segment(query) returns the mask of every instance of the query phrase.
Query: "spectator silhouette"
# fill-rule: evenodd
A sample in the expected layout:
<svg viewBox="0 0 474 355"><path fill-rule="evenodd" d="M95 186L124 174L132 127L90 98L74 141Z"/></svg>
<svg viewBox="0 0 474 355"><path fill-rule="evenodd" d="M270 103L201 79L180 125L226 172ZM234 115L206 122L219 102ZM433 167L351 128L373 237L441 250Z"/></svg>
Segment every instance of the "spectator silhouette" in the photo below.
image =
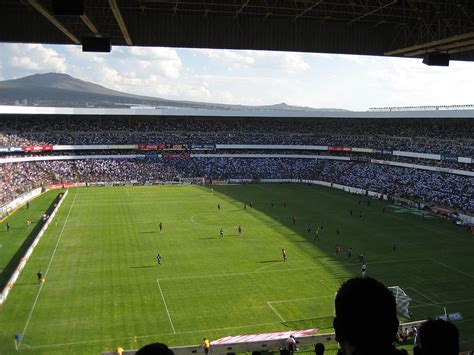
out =
<svg viewBox="0 0 474 355"><path fill-rule="evenodd" d="M343 283L337 293L335 301L335 317L333 323L337 340L341 347L341 353L345 355L392 355L405 354L392 346L397 334L399 323L397 316L396 301L390 290L378 281L369 277L364 278L353 278Z"/></svg>
<svg viewBox="0 0 474 355"><path fill-rule="evenodd" d="M153 344L148 344L139 349L136 353L136 355L174 355L174 352L170 349L169 349L167 345L160 343L151 343Z"/></svg>
<svg viewBox="0 0 474 355"><path fill-rule="evenodd" d="M417 346L417 354L426 355L455 355L459 354L459 332L455 325L449 322L439 319L437 320L428 320L420 326L418 334L419 338L419 343Z"/></svg>
<svg viewBox="0 0 474 355"><path fill-rule="evenodd" d="M315 355L324 355L325 349L325 348L324 344L320 343L317 343L315 346Z"/></svg>

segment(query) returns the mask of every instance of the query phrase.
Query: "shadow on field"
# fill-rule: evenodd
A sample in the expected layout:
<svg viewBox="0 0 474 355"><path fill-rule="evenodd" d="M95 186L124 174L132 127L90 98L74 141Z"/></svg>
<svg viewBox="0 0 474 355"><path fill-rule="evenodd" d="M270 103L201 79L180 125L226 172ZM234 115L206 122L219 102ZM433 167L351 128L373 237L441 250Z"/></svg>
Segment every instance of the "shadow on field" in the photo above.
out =
<svg viewBox="0 0 474 355"><path fill-rule="evenodd" d="M281 262L281 259L277 259L279 260L271 260L259 261L259 263L270 263Z"/></svg>
<svg viewBox="0 0 474 355"><path fill-rule="evenodd" d="M16 252L12 257L0 275L0 289L4 288L17 268L21 260L24 256L29 248L32 244L37 235L45 223L41 218L37 223L34 224L30 232ZM58 203L60 199L59 195L62 191L58 191L58 195L54 199L50 205L45 212L46 214L50 216L54 209L56 203Z"/></svg>
<svg viewBox="0 0 474 355"><path fill-rule="evenodd" d="M150 268L155 267L155 265L145 265L141 266L130 266L130 268L135 269L139 269Z"/></svg>

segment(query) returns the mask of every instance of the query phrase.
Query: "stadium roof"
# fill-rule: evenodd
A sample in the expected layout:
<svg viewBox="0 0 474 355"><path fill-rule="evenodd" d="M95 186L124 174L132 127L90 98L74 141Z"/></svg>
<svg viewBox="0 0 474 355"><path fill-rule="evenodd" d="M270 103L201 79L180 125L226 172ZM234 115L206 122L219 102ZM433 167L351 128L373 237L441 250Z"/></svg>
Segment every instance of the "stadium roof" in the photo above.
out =
<svg viewBox="0 0 474 355"><path fill-rule="evenodd" d="M191 117L211 117L222 118L226 117L245 118L363 118L386 118L391 119L404 118L411 119L434 118L474 118L474 109L467 110L434 110L406 111L333 111L329 110L307 111L299 110L295 111L283 110L245 110L235 109L231 110L219 109L170 108L142 109L137 108L123 109L97 108L76 108L54 107L10 106L4 106L0 105L0 119L2 115L68 115L95 116L99 117L106 116L140 116L145 117L160 116Z"/></svg>
<svg viewBox="0 0 474 355"><path fill-rule="evenodd" d="M112 45L157 46L209 48L255 49L371 55L422 56L427 52L443 52L451 54L452 59L473 61L474 57L474 1L470 0L134 0L84 0L84 10L81 15L60 15L61 10L53 9L54 0L2 0L0 4L0 41L55 44L80 44L84 37L111 38ZM55 2L69 5L78 2L77 0L59 1Z"/></svg>

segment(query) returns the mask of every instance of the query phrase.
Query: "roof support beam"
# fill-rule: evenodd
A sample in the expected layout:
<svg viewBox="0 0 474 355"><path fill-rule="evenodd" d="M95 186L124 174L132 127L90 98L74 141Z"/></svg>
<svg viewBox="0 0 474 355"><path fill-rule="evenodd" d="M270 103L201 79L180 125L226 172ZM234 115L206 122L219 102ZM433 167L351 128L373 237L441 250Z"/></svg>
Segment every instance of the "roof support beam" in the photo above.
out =
<svg viewBox="0 0 474 355"><path fill-rule="evenodd" d="M468 41L468 45L472 39L474 41L474 32L468 33L439 40L417 45L412 46L387 52L383 54L390 56L402 55L407 56L411 56L411 53L422 51L424 53L431 49L441 48L442 46L446 46L456 44L456 47L459 47Z"/></svg>
<svg viewBox="0 0 474 355"><path fill-rule="evenodd" d="M350 21L349 24L351 24L360 20L377 12L383 9L393 5L397 3L399 1L397 0L393 0L393 1L377 8L356 18Z"/></svg>
<svg viewBox="0 0 474 355"><path fill-rule="evenodd" d="M74 43L76 44L80 44L81 43L79 39L74 35L59 21L45 8L36 0L28 0L28 4L32 6L34 8L46 18L50 22L55 26Z"/></svg>
<svg viewBox="0 0 474 355"><path fill-rule="evenodd" d="M235 17L238 17L240 14L248 4L250 0L247 0L243 1L243 2L241 6L238 10L235 15Z"/></svg>
<svg viewBox="0 0 474 355"><path fill-rule="evenodd" d="M108 0L109 4L110 7L119 26L123 36L125 40L128 45L133 45L133 43L128 32L128 30L116 1L117 0Z"/></svg>
<svg viewBox="0 0 474 355"><path fill-rule="evenodd" d="M296 20L301 17L305 14L321 4L323 1L324 0L319 0L321 1L318 1L306 8L301 12L294 17L293 20Z"/></svg>
<svg viewBox="0 0 474 355"><path fill-rule="evenodd" d="M99 38L102 37L102 36L98 30L90 19L86 14L82 15L80 17L94 35Z"/></svg>

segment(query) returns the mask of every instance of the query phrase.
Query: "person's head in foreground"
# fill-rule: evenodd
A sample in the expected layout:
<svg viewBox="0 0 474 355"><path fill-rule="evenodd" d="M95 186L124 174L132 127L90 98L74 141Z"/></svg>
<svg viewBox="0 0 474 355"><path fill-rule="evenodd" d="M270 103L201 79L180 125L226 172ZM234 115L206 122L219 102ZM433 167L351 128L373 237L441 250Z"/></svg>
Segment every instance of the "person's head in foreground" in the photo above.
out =
<svg viewBox="0 0 474 355"><path fill-rule="evenodd" d="M315 355L324 355L325 349L325 348L324 344L320 343L316 343L318 344L315 344Z"/></svg>
<svg viewBox="0 0 474 355"><path fill-rule="evenodd" d="M148 344L139 349L136 353L136 355L174 355L174 352L170 349L169 349L167 345L160 343L151 343L153 344Z"/></svg>
<svg viewBox="0 0 474 355"><path fill-rule="evenodd" d="M459 355L459 333L457 327L451 323L440 319L438 320L429 320L422 324L419 329L418 336L419 344L416 346L419 348L418 353L424 355Z"/></svg>
<svg viewBox="0 0 474 355"><path fill-rule="evenodd" d="M402 354L393 345L398 331L399 323L397 316L396 301L390 290L381 283L373 278L366 277L364 278L352 278L343 283L337 293L335 300L335 317L333 323L336 335L336 339L339 343L341 348L340 353L346 355L382 355Z"/></svg>

